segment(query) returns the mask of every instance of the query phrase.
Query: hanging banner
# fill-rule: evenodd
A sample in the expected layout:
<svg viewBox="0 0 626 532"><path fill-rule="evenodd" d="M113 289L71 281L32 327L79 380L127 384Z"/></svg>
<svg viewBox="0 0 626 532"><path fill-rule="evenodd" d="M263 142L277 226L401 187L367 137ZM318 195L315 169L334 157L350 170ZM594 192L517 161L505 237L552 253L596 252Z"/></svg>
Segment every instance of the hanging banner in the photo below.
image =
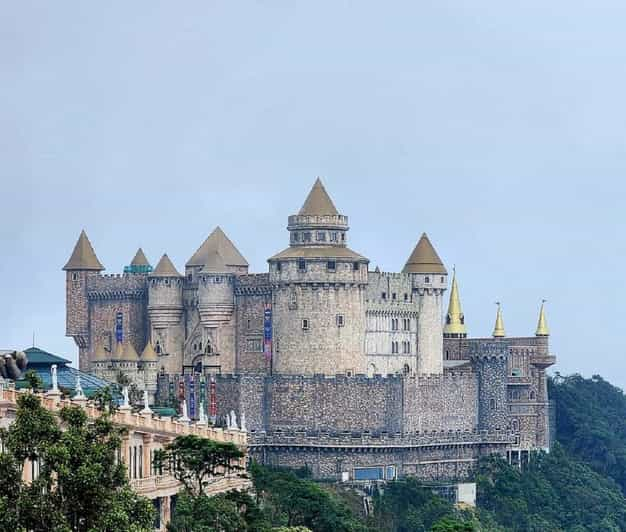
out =
<svg viewBox="0 0 626 532"><path fill-rule="evenodd" d="M272 354L272 310L271 303L266 303L264 306L264 354L267 361L271 360Z"/></svg>
<svg viewBox="0 0 626 532"><path fill-rule="evenodd" d="M119 343L123 342L123 316L122 312L117 312L116 316L115 325L115 329L116 339Z"/></svg>
<svg viewBox="0 0 626 532"><path fill-rule="evenodd" d="M190 410L189 416L192 420L196 418L196 409L195 386L195 375L191 375L189 382L189 412Z"/></svg>

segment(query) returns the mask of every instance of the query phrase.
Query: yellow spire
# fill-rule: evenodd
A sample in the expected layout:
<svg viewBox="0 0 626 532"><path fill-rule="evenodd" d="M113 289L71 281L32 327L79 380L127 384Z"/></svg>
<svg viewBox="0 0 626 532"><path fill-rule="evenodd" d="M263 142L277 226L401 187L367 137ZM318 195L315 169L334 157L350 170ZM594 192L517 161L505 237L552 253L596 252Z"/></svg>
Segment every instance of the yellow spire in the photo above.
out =
<svg viewBox="0 0 626 532"><path fill-rule="evenodd" d="M497 304L497 315L494 330L492 334L494 338L506 337L503 321L501 305L498 301Z"/></svg>
<svg viewBox="0 0 626 532"><path fill-rule="evenodd" d="M444 337L449 338L467 338L467 330L465 325L464 316L462 311L455 269L453 269L453 276L448 309L446 317L446 323L444 327Z"/></svg>
<svg viewBox="0 0 626 532"><path fill-rule="evenodd" d="M536 336L546 337L549 336L549 330L545 314L544 305L547 300L542 300L542 304L540 310L539 318L537 327L536 332Z"/></svg>

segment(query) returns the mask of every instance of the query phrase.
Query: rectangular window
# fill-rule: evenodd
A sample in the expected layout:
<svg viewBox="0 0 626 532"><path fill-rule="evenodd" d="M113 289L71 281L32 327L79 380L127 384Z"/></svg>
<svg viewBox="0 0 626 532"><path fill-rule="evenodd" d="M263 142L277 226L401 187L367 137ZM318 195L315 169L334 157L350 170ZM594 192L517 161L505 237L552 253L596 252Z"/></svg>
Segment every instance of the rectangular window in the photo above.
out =
<svg viewBox="0 0 626 532"><path fill-rule="evenodd" d="M139 457L138 478L143 478L143 447L141 444L138 451L139 455Z"/></svg>
<svg viewBox="0 0 626 532"><path fill-rule="evenodd" d="M298 268L300 272L302 272L306 271L306 262L304 259L300 259L298 262Z"/></svg>
<svg viewBox="0 0 626 532"><path fill-rule="evenodd" d="M403 319L403 330L408 331L410 331L410 319L405 319L407 318Z"/></svg>
<svg viewBox="0 0 626 532"><path fill-rule="evenodd" d="M311 232L304 232L303 235L303 242L311 242Z"/></svg>
<svg viewBox="0 0 626 532"><path fill-rule="evenodd" d="M282 264L281 262L277 262L276 265L276 270L280 272L282 269Z"/></svg>
<svg viewBox="0 0 626 532"><path fill-rule="evenodd" d="M332 260L329 260L327 263L327 267L328 271L332 272L336 271L336 261Z"/></svg>
<svg viewBox="0 0 626 532"><path fill-rule="evenodd" d="M360 267L360 266L359 262L353 262L353 271L359 271Z"/></svg>
<svg viewBox="0 0 626 532"><path fill-rule="evenodd" d="M344 325L344 316L342 315L336 315L336 323L338 327L343 327Z"/></svg>
<svg viewBox="0 0 626 532"><path fill-rule="evenodd" d="M385 300L386 300L386 292L382 292L382 299Z"/></svg>
<svg viewBox="0 0 626 532"><path fill-rule="evenodd" d="M309 330L309 320L307 319L302 319L302 330Z"/></svg>
<svg viewBox="0 0 626 532"><path fill-rule="evenodd" d="M391 327L392 331L397 331L398 329L398 319L396 318L392 318L391 321Z"/></svg>
<svg viewBox="0 0 626 532"><path fill-rule="evenodd" d="M384 480L384 467L366 467L364 468L354 468L354 480L358 481L379 480Z"/></svg>
<svg viewBox="0 0 626 532"><path fill-rule="evenodd" d="M329 236L331 242L337 242L338 238L338 233L336 232L331 232Z"/></svg>
<svg viewBox="0 0 626 532"><path fill-rule="evenodd" d="M404 295L404 300L405 302L408 301L408 295L406 292Z"/></svg>
<svg viewBox="0 0 626 532"><path fill-rule="evenodd" d="M396 295L397 297L396 293L392 293L392 300L395 301L396 299Z"/></svg>
<svg viewBox="0 0 626 532"><path fill-rule="evenodd" d="M317 232L316 239L317 237L317 241L321 242L325 242L326 240L326 233L324 232Z"/></svg>
<svg viewBox="0 0 626 532"><path fill-rule="evenodd" d="M263 343L261 338L248 338L246 341L246 351L249 352L263 352Z"/></svg>

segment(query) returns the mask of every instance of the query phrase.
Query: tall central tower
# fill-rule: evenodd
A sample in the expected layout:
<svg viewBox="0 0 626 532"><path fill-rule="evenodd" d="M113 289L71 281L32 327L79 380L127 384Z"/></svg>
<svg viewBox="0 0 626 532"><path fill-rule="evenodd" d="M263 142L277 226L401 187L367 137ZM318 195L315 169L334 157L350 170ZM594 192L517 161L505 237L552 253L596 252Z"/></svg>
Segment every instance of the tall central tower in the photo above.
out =
<svg viewBox="0 0 626 532"><path fill-rule="evenodd" d="M287 229L290 233L290 247L269 259L269 275L273 290L273 371L277 373L309 375L320 373L331 375L339 373L352 374L366 372L364 349L365 319L365 294L368 259L347 248L348 218L338 212L319 178L315 183L299 213L289 217Z"/></svg>

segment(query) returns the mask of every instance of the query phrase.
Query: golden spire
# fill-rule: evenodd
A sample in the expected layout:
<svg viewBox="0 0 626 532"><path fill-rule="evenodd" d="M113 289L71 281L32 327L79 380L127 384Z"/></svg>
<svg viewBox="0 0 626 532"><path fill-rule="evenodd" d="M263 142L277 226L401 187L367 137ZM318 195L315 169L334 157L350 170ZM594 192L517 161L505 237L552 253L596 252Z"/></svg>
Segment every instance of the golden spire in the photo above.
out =
<svg viewBox="0 0 626 532"><path fill-rule="evenodd" d="M506 337L503 321L501 306L500 302L496 302L497 306L497 315L494 330L492 334L494 338Z"/></svg>
<svg viewBox="0 0 626 532"><path fill-rule="evenodd" d="M549 336L549 330L545 314L544 305L547 300L542 300L542 304L540 310L539 318L537 327L536 332L536 336L541 337L545 337Z"/></svg>
<svg viewBox="0 0 626 532"><path fill-rule="evenodd" d="M464 315L462 311L455 269L453 267L453 274L452 285L450 295L448 311L446 317L446 323L443 332L446 338L467 338L467 331L464 320Z"/></svg>

